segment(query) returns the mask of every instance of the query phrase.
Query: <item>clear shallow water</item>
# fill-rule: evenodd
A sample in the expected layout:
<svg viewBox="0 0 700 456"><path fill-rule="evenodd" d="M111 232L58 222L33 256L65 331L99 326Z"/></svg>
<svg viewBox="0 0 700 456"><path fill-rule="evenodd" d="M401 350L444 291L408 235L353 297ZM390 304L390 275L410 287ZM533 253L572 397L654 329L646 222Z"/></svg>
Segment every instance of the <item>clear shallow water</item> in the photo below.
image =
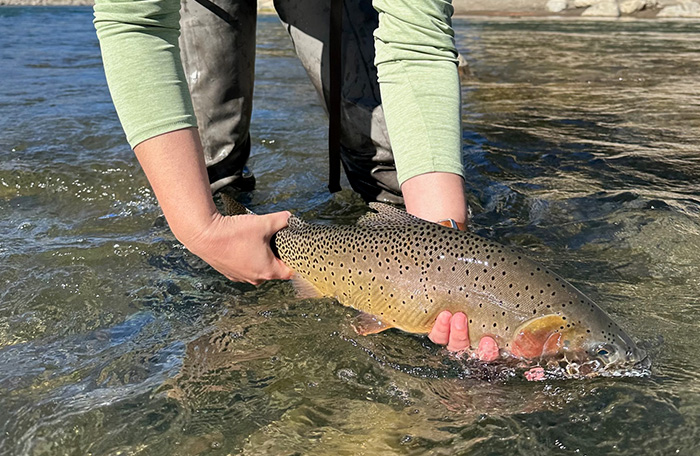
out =
<svg viewBox="0 0 700 456"><path fill-rule="evenodd" d="M698 24L687 22L618 22L479 19L455 21L458 43L477 77L464 83L464 149L474 230L501 242L518 246L583 289L650 350L654 361L652 377L535 382L497 376L490 381L420 338L394 332L358 338L348 324L353 313L328 300L297 301L289 284L272 282L256 288L227 282L179 246L165 226L150 190L123 138L106 90L89 8L3 8L0 14L0 343L0 454L288 455L293 454L699 454L700 431L700 363L697 352L700 240L700 110ZM325 118L277 20L266 16L260 20L252 166L260 181L250 205L260 213L285 208L322 223L345 223L365 210L348 190L332 197L325 192Z"/></svg>

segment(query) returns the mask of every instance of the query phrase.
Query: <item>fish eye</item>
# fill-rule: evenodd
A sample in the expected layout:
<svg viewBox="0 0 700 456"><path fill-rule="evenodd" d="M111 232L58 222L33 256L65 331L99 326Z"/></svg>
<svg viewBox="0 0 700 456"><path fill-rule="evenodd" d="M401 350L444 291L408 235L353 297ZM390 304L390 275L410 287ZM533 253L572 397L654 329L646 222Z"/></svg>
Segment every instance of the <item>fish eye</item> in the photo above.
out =
<svg viewBox="0 0 700 456"><path fill-rule="evenodd" d="M596 356L603 358L605 358L611 355L615 352L614 348L608 344L604 344L606 345L599 345L595 351Z"/></svg>

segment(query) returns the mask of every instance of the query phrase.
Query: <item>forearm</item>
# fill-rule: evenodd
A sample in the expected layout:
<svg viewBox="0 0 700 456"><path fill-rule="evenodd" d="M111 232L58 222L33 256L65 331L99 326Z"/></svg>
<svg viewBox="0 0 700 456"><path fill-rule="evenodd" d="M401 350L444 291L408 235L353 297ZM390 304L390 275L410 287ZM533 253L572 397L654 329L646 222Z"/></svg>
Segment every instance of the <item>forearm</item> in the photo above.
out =
<svg viewBox="0 0 700 456"><path fill-rule="evenodd" d="M190 247L197 239L212 220L219 215L213 201L201 150L201 146L197 130L193 128L189 128L166 133L141 142L135 149L136 155L148 179L174 235L186 246Z"/></svg>
<svg viewBox="0 0 700 456"><path fill-rule="evenodd" d="M270 238L278 231L286 226L289 213L283 212L258 216L224 217L217 212L213 202L190 96L182 67L177 43L179 30L179 0L96 0L95 24L102 51L106 75L114 103L127 136L163 210L172 232L191 251L230 279L257 284L264 280L290 278L291 272L270 250Z"/></svg>
<svg viewBox="0 0 700 456"><path fill-rule="evenodd" d="M427 220L436 221L449 218L461 223L467 223L467 207L464 194L463 170L461 150L461 128L460 91L457 67L457 56L451 25L452 6L448 1L440 0L407 1L389 0L374 0L374 6L380 13L379 27L375 34L376 57L382 101L398 175L408 212Z"/></svg>
<svg viewBox="0 0 700 456"><path fill-rule="evenodd" d="M464 181L461 176L453 173L426 173L415 176L403 183L401 188L403 194L407 212L423 219L434 222L451 219L465 226L468 222L468 210L464 190Z"/></svg>
<svg viewBox="0 0 700 456"><path fill-rule="evenodd" d="M210 191L197 130L192 127L167 133L145 140L135 148L138 159L149 180L173 233L188 249L230 279L257 284L267 279L290 279L291 271L270 250L270 239L278 231L287 225L288 212L281 212L262 216L246 215L227 217L220 215L214 205Z"/></svg>

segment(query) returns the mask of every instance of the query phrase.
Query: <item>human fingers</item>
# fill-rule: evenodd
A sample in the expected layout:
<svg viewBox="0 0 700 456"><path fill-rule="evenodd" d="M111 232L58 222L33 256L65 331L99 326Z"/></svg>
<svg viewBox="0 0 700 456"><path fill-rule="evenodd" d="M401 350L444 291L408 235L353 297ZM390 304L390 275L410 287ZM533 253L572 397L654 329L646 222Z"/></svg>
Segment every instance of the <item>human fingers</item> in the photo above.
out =
<svg viewBox="0 0 700 456"><path fill-rule="evenodd" d="M535 367L525 372L525 374L524 375L528 381L540 381L545 380L546 376L545 375L545 370L541 367Z"/></svg>
<svg viewBox="0 0 700 456"><path fill-rule="evenodd" d="M489 362L494 360L499 357L499 350L496 341L492 337L486 336L480 340L476 353L477 358L483 361Z"/></svg>
<svg viewBox="0 0 700 456"><path fill-rule="evenodd" d="M286 211L277 212L258 216L265 222L266 226L265 233L265 237L269 239L276 233L282 229L288 226L288 221L291 216L291 213Z"/></svg>
<svg viewBox="0 0 700 456"><path fill-rule="evenodd" d="M272 236L280 230L288 226L288 220L292 213L286 211L268 214L263 216L267 224L265 239L266 239L268 243ZM287 280L291 279L293 272L283 261L273 255L270 249L271 263L268 271L270 275L265 279L278 279Z"/></svg>
<svg viewBox="0 0 700 456"><path fill-rule="evenodd" d="M452 316L451 312L445 310L439 314L428 336L430 340L434 343L441 345L445 345L449 342L450 324L450 320Z"/></svg>
<svg viewBox="0 0 700 456"><path fill-rule="evenodd" d="M452 316L450 323L449 340L447 347L448 351L461 351L466 349L470 346L466 314L459 312Z"/></svg>

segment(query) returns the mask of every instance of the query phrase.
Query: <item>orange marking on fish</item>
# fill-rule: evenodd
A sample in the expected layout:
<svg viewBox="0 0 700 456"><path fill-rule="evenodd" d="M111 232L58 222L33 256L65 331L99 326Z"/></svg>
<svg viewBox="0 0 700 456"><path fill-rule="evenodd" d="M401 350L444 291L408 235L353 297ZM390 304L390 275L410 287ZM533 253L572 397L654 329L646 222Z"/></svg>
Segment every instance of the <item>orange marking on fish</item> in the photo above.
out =
<svg viewBox="0 0 700 456"><path fill-rule="evenodd" d="M556 351L561 338L557 331L565 320L560 316L556 315L548 315L528 321L516 331L516 335L511 344L511 352L514 356L518 357L531 359L539 357L551 350Z"/></svg>

